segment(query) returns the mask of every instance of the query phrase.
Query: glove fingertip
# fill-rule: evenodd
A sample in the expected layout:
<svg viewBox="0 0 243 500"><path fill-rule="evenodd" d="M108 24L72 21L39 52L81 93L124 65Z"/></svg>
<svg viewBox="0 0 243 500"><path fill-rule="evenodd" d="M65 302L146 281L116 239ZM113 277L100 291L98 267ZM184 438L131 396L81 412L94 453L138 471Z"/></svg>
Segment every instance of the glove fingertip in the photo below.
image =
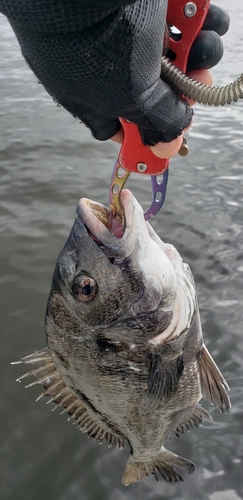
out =
<svg viewBox="0 0 243 500"><path fill-rule="evenodd" d="M193 44L189 55L188 62L187 71L203 69L209 69L213 67L218 64L222 57L224 52L224 49L222 41L218 34L214 31L202 30Z"/></svg>
<svg viewBox="0 0 243 500"><path fill-rule="evenodd" d="M209 8L207 16L205 22L203 26L203 30L210 30L214 31L220 36L222 36L228 31L230 23L230 18L228 12L220 7L217 6L213 4L211 4Z"/></svg>

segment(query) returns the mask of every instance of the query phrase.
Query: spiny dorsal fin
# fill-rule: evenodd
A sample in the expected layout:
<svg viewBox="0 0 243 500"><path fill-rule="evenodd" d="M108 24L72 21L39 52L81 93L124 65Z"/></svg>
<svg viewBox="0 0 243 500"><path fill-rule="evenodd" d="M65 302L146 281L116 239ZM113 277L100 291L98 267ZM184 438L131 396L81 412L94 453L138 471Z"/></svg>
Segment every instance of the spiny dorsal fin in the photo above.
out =
<svg viewBox="0 0 243 500"><path fill-rule="evenodd" d="M179 437L179 433L184 433L185 431L189 431L195 426L197 427L202 424L203 420L207 419L208 420L213 420L212 416L208 413L209 412L200 405L197 405L197 406L189 416L189 417L185 419L182 423L179 424L175 430L175 434Z"/></svg>
<svg viewBox="0 0 243 500"><path fill-rule="evenodd" d="M229 389L228 385L213 359L207 349L205 345L203 345L202 350L199 361L199 369L201 386L201 390L204 397L223 413L224 409L229 410L231 405L229 397L225 389Z"/></svg>
<svg viewBox="0 0 243 500"><path fill-rule="evenodd" d="M53 410L61 406L65 409L60 413L65 413L69 414L69 419L74 418L78 424L78 428L84 433L88 433L89 436L102 442L103 439L107 439L108 447L114 445L119 448L123 448L125 441L123 437L113 434L105 423L103 428L98 419L96 421L91 415L76 393L66 384L57 370L53 362L51 354L48 348L46 348L25 357L20 361L12 364L18 364L23 363L32 365L34 368L17 379L19 382L29 376L34 376L38 379L25 387L30 387L37 384L43 384L44 390L36 400L40 400L43 396L49 396L52 398L46 403L54 402L56 405Z"/></svg>
<svg viewBox="0 0 243 500"><path fill-rule="evenodd" d="M165 403L177 390L179 380L184 368L182 355L169 361L167 361L164 367L161 355L157 354L152 354L149 378L147 391L143 399L140 411L141 415L145 415L155 409L159 402L163 401Z"/></svg>
<svg viewBox="0 0 243 500"><path fill-rule="evenodd" d="M175 467L179 468L186 471L190 474L194 472L195 466L192 462L177 455L169 451L162 447L162 451L155 457L151 458L151 461L136 461L132 455L129 456L124 475L123 474L122 482L125 486L136 482L143 478L152 474L158 481L158 473L160 473L165 480L170 482L174 482L183 481L183 478L179 475L175 469Z"/></svg>

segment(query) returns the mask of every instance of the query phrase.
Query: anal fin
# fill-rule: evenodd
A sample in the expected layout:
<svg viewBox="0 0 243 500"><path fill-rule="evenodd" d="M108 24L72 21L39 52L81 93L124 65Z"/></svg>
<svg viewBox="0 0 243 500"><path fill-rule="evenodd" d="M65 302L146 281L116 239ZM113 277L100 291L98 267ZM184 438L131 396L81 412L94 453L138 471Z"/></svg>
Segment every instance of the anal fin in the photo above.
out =
<svg viewBox="0 0 243 500"><path fill-rule="evenodd" d="M158 480L158 472L167 482L174 482L183 481L183 479L177 472L175 468L179 468L185 471L190 474L194 472L195 466L192 462L173 453L163 448L162 447L162 451L154 458L147 462L136 461L132 455L129 456L124 475L123 474L122 482L124 485L128 485L134 483L147 476L152 475Z"/></svg>
<svg viewBox="0 0 243 500"><path fill-rule="evenodd" d="M198 404L197 406L192 412L189 416L189 417L179 424L175 430L176 435L179 436L179 433L183 433L187 431L190 431L194 426L199 427L197 426L201 425L204 420L213 420L212 416L200 405Z"/></svg>
<svg viewBox="0 0 243 500"><path fill-rule="evenodd" d="M229 410L231 405L229 397L225 389L229 389L228 385L216 364L207 349L205 345L203 345L201 355L199 361L199 369L201 386L201 390L204 397L211 403L223 413L224 409Z"/></svg>

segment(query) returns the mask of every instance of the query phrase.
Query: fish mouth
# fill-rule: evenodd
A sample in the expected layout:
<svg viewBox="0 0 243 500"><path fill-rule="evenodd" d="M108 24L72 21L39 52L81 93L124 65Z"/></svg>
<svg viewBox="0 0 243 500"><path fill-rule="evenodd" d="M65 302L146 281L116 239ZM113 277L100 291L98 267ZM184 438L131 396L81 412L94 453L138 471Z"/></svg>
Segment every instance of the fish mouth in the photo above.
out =
<svg viewBox="0 0 243 500"><path fill-rule="evenodd" d="M81 204L85 203L88 210L90 210L91 214L95 216L108 230L111 234L117 238L121 238L123 234L125 227L124 228L125 223L125 219L124 214L122 218L118 216L115 212L103 205L97 202L95 202L89 199L82 199ZM90 234L92 234L89 228L87 228ZM94 238L96 236L92 235Z"/></svg>
<svg viewBox="0 0 243 500"><path fill-rule="evenodd" d="M105 254L109 256L109 252L115 257L126 257L131 254L134 248L136 240L132 230L133 226L133 213L134 215L133 195L129 190L125 189L121 192L120 199L123 211L123 217L121 218L112 210L100 203L91 200L87 198L82 198L80 199L76 210L79 217L87 229L88 233L99 247L101 247ZM143 219L143 213L141 208L140 218Z"/></svg>

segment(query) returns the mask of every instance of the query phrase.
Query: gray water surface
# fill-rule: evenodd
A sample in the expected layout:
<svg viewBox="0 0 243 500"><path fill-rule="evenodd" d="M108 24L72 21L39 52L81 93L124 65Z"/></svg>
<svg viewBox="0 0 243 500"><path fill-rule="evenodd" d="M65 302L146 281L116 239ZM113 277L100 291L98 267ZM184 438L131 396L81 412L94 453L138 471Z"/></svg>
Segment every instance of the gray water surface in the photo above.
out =
<svg viewBox="0 0 243 500"><path fill-rule="evenodd" d="M196 472L191 476L184 475L184 483L168 484L161 479L158 483L151 477L126 488L120 483L129 450L112 450L89 439L54 411L42 401L34 403L41 390L38 386L28 389L14 380L26 370L20 366L10 366L10 362L46 346L43 318L56 258L66 239L74 219L78 198L85 196L107 204L109 179L118 148L110 142L100 143L91 138L89 131L52 102L25 64L13 34L5 19L0 16L0 118L0 285L1 351L0 499L5 500L131 500L135 499L208 500L239 500L243 498L243 368L242 317L243 257L243 101L218 110L196 105L193 128L188 135L190 153L187 158L176 158L171 162L169 186L165 206L151 224L162 239L175 245L191 268L196 282L205 342L225 376L231 388L232 409L229 414L221 414L210 407L214 420L169 443L169 449L197 463ZM232 21L230 33L224 38L225 54L223 61L213 71L214 82L218 85L227 84L243 72L243 5L237 0L216 2L229 10ZM132 175L128 185L144 206L151 200L149 180Z"/></svg>

